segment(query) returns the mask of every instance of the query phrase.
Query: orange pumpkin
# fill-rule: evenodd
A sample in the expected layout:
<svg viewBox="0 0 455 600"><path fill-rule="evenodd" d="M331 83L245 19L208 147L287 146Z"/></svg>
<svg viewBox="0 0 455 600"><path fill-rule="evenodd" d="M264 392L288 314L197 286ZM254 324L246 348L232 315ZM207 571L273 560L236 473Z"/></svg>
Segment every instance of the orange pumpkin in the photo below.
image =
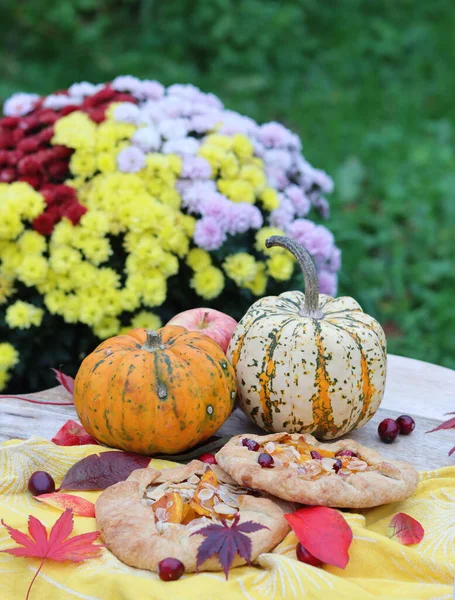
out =
<svg viewBox="0 0 455 600"><path fill-rule="evenodd" d="M171 454L182 452L207 439L222 425L232 411L236 389L234 371L218 344L204 334L189 331L179 326L167 326L155 331L137 329L104 341L82 362L75 380L74 401L78 416L86 430L101 443L124 450L149 455L160 453Z"/></svg>

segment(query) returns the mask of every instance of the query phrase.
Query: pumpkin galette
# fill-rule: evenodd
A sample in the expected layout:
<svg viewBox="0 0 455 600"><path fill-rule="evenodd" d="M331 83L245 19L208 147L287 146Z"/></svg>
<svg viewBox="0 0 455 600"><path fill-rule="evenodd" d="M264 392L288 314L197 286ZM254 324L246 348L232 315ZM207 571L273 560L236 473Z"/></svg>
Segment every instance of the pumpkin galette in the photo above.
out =
<svg viewBox="0 0 455 600"><path fill-rule="evenodd" d="M386 460L379 453L352 440L346 439L328 443L319 443L312 435L279 433L268 435L239 435L232 438L216 455L217 463L241 485L266 492L282 499L297 503L345 508L366 508L406 499L414 493L418 482L418 472L406 462Z"/></svg>
<svg viewBox="0 0 455 600"><path fill-rule="evenodd" d="M289 504L251 495L248 490L242 488L216 465L208 465L195 459L187 465L160 471L149 468L136 470L124 481L107 488L99 497L96 503L96 519L103 541L112 553L123 562L131 566L156 571L159 561L169 557L176 558L184 564L185 572L196 572L197 549L205 538L201 535L193 535L197 530L213 523L229 522L238 514L240 524L251 520L266 528L247 534L252 543L251 560L275 547L287 534L290 528L282 515L294 509ZM205 561L199 570L206 571L223 570L216 556ZM237 554L232 566L246 564Z"/></svg>

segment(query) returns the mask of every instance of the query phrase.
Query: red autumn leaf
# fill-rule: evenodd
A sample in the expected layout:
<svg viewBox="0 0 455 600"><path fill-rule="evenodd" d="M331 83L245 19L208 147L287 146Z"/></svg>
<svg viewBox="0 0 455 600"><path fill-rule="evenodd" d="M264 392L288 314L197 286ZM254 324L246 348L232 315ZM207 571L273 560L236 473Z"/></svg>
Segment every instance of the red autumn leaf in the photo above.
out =
<svg viewBox="0 0 455 600"><path fill-rule="evenodd" d="M203 535L206 539L198 546L196 570L208 559L216 554L228 580L228 570L232 565L234 559L237 554L246 561L249 566L251 563L252 541L246 534L252 533L260 530L269 528L249 520L239 525L239 515L237 514L234 518L230 527L225 520L221 519L222 525L216 524L209 525L198 530L190 535Z"/></svg>
<svg viewBox="0 0 455 600"><path fill-rule="evenodd" d="M94 444L98 445L98 442L91 435L90 436L80 424L73 420L68 420L51 440L54 444L61 446L68 446L81 445Z"/></svg>
<svg viewBox="0 0 455 600"><path fill-rule="evenodd" d="M52 368L55 374L57 380L73 397L74 391L74 378L65 374L59 370Z"/></svg>
<svg viewBox="0 0 455 600"><path fill-rule="evenodd" d="M302 545L314 556L323 562L343 569L347 566L349 559L348 550L352 541L352 530L340 512L331 508L319 506L302 508L291 514L284 515Z"/></svg>
<svg viewBox="0 0 455 600"><path fill-rule="evenodd" d="M26 600L28 600L32 586L46 559L50 559L60 562L68 561L77 562L98 556L102 546L92 544L99 535L98 531L83 534L67 539L73 529L73 515L71 509L66 509L54 524L49 534L43 524L30 514L28 522L28 535L7 525L3 520L1 522L12 539L23 547L11 548L0 551L5 552L17 557L35 557L43 559L32 580L27 592Z"/></svg>
<svg viewBox="0 0 455 600"><path fill-rule="evenodd" d="M453 428L455 428L455 417L453 417L445 421L440 424L435 428L426 432L427 433L429 433L441 430L445 430Z"/></svg>
<svg viewBox="0 0 455 600"><path fill-rule="evenodd" d="M38 496L35 496L35 500L42 502L61 510L71 509L75 515L89 517L95 517L95 505L88 500L74 495L58 493L54 493L42 494Z"/></svg>
<svg viewBox="0 0 455 600"><path fill-rule="evenodd" d="M388 528L388 537L397 539L401 543L405 545L416 544L422 540L424 536L424 529L418 521L405 513L397 513L392 519Z"/></svg>
<svg viewBox="0 0 455 600"><path fill-rule="evenodd" d="M118 482L123 481L135 470L141 468L146 468L149 464L151 459L145 456L136 454L118 451L109 451L98 454L89 455L73 465L66 474L59 489L74 490L102 490Z"/></svg>

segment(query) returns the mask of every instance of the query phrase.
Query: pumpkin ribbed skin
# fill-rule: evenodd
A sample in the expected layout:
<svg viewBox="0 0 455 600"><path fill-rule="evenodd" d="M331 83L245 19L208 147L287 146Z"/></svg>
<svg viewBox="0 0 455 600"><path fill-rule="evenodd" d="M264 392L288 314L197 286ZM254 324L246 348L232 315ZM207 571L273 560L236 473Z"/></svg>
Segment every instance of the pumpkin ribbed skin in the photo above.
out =
<svg viewBox="0 0 455 600"><path fill-rule="evenodd" d="M74 394L75 408L84 428L101 443L120 449L148 455L160 453L175 454L186 450L210 437L224 422L232 411L236 388L234 372L220 347L208 336L176 326L166 326L153 333L139 328L106 340L84 359L76 376ZM150 346L151 335L155 336Z"/></svg>
<svg viewBox="0 0 455 600"><path fill-rule="evenodd" d="M305 295L298 291L284 293L278 297L265 297L252 305L235 330L229 346L227 355L236 372L240 406L257 425L270 432L310 433L321 439L333 439L365 424L375 414L383 396L386 372L386 343L383 331L375 319L364 313L354 299L347 297L333 298L326 295L319 295L319 307L324 316L321 320L299 315L299 311L304 304Z"/></svg>
<svg viewBox="0 0 455 600"><path fill-rule="evenodd" d="M251 306L236 328L229 344L227 355L236 372L240 408L258 425L269 432L310 433L321 440L335 439L364 424L375 414L383 397L386 375L386 338L378 321L365 313L354 299L347 297L335 299L326 295L320 295L315 265L308 251L294 240L281 236L272 236L265 241L266 248L278 246L291 252L298 260L304 277L306 295L298 291L287 292L277 297L265 297Z"/></svg>

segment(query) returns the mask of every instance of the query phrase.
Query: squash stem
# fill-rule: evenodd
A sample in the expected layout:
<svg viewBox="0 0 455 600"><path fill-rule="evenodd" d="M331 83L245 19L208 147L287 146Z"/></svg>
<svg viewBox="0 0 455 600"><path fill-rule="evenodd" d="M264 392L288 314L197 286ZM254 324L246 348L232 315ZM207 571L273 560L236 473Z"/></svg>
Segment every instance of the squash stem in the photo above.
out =
<svg viewBox="0 0 455 600"><path fill-rule="evenodd" d="M267 248L278 246L287 250L293 254L299 263L302 271L305 283L305 300L304 305L299 312L300 315L316 319L321 319L325 316L319 308L319 284L315 264L309 252L302 246L294 240L284 236L272 236L266 239L265 244Z"/></svg>
<svg viewBox="0 0 455 600"><path fill-rule="evenodd" d="M146 330L146 339L145 343L142 347L142 349L146 350L151 352L159 349L163 350L165 348L162 342L160 334L156 331L150 330Z"/></svg>

